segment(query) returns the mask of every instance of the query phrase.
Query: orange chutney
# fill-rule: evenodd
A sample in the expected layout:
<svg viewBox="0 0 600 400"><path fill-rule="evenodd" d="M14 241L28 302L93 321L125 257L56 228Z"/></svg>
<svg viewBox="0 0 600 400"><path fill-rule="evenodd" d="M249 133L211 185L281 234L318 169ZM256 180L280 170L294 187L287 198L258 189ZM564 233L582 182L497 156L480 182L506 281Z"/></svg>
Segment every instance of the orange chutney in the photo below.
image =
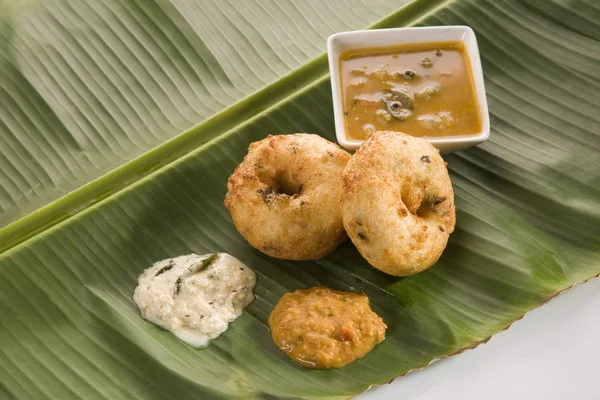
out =
<svg viewBox="0 0 600 400"><path fill-rule="evenodd" d="M418 137L460 136L477 134L482 130L482 124L470 64L462 42L441 42L404 45L396 47L355 50L343 53L340 58L340 65L346 133L349 139L365 140L375 131L386 130L400 131Z"/></svg>
<svg viewBox="0 0 600 400"><path fill-rule="evenodd" d="M387 326L379 316L371 310L368 297L363 294L339 291L319 286L285 294L271 312L268 321L274 343L290 358L303 367L318 369L340 368L369 353L376 345L384 340Z"/></svg>

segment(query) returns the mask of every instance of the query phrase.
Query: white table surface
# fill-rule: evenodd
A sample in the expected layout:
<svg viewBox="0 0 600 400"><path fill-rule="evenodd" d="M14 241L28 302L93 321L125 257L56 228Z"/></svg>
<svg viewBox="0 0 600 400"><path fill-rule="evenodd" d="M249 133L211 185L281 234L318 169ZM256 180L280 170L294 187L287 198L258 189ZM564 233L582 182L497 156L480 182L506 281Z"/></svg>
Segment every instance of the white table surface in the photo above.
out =
<svg viewBox="0 0 600 400"><path fill-rule="evenodd" d="M552 400L557 399L600 400L600 344L600 278L596 278L562 294L547 304L526 314L522 320L518 321L508 330L495 335L487 344L448 359L441 360L421 371L416 371L396 380L391 384L373 388L358 400L369 400L413 399L422 400L478 400L537 399Z"/></svg>

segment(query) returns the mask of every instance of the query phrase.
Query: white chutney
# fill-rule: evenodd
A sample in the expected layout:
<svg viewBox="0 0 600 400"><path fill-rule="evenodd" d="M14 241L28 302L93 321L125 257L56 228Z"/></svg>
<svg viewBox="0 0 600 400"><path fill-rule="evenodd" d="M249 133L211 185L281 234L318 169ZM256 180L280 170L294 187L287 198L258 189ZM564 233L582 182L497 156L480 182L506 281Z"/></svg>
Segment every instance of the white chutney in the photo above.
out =
<svg viewBox="0 0 600 400"><path fill-rule="evenodd" d="M210 339L214 339L226 330L229 324L240 316L245 308L254 300L253 290L256 283L256 274L247 266L235 258L225 253L216 253L203 255L191 254L160 261L144 271L138 278L138 285L134 292L133 299L137 305L143 318L171 332L181 340L195 347L202 347L208 345Z"/></svg>

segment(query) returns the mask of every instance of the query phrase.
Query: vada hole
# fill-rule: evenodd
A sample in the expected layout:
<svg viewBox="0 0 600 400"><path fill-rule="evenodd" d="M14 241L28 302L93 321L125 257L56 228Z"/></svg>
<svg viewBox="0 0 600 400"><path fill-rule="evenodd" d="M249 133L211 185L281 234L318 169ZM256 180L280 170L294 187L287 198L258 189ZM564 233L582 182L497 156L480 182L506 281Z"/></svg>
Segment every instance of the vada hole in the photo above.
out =
<svg viewBox="0 0 600 400"><path fill-rule="evenodd" d="M299 195L303 187L303 184L298 184L292 179L284 173L276 174L274 185L273 185L275 189L278 193L283 194L290 196Z"/></svg>
<svg viewBox="0 0 600 400"><path fill-rule="evenodd" d="M401 197L402 201L410 213L414 214L416 215L421 207L424 200L423 190L417 187L412 187L408 185L405 185L401 193Z"/></svg>
<svg viewBox="0 0 600 400"><path fill-rule="evenodd" d="M433 208L429 202L425 201L423 201L419 207L416 213L417 216L421 218L427 218L433 214Z"/></svg>
<svg viewBox="0 0 600 400"><path fill-rule="evenodd" d="M433 197L424 198L422 201L416 214L422 218L426 218L436 213L435 210L436 206L444 202L447 199L444 197L433 196Z"/></svg>

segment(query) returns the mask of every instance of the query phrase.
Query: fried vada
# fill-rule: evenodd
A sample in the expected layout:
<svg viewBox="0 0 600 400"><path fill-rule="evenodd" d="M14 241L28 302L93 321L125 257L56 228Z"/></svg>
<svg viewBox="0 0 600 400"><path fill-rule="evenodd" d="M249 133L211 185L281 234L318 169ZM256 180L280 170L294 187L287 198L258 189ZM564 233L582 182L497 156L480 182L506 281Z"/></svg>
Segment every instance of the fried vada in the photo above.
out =
<svg viewBox="0 0 600 400"><path fill-rule="evenodd" d="M272 257L291 260L307 260L321 258L333 251L346 237L343 225L340 205L342 194L342 172L351 155L338 146L317 135L299 134L269 136L262 140L251 144L247 155L227 181L228 191L224 203L230 212L237 230L255 248Z"/></svg>
<svg viewBox="0 0 600 400"><path fill-rule="evenodd" d="M427 140L392 131L378 131L362 145L347 164L343 174L344 195L342 202L342 213L345 230L363 257L375 268L394 276L410 276L426 269L439 259L455 226L455 209L453 189L445 163L437 150Z"/></svg>

